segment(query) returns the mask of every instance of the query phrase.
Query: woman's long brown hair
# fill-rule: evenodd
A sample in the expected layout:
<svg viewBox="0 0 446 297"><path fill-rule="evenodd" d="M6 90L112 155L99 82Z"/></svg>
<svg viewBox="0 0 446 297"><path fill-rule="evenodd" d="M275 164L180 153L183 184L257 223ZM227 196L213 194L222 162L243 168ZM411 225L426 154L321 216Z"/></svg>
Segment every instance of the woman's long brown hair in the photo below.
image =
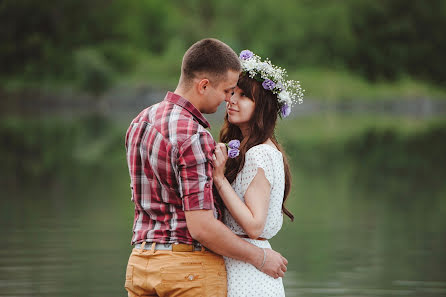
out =
<svg viewBox="0 0 446 297"><path fill-rule="evenodd" d="M250 132L248 138L244 139L238 126L231 124L228 120L228 116L226 113L223 126L220 132L220 142L227 143L231 140L236 139L241 141L239 158L227 159L225 175L230 183L234 181L237 175L243 168L245 161L245 155L248 150L254 146L261 144L270 139L282 154L284 163L285 183L284 196L282 206L282 210L293 222L294 216L285 206L285 202L290 193L291 185L291 175L287 158L283 149L276 139L274 132L279 110L279 104L276 95L271 92L266 90L262 87L261 83L247 76L242 74L239 79L237 86L243 90L245 96L255 101L255 107L253 115L249 122Z"/></svg>

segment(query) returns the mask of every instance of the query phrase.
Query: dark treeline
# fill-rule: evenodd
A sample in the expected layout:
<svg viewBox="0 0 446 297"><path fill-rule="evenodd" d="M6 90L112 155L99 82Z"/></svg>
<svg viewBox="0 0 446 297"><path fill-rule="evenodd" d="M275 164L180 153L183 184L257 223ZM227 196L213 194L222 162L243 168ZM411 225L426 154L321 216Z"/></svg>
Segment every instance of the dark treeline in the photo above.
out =
<svg viewBox="0 0 446 297"><path fill-rule="evenodd" d="M59 0L55 1L3 0L0 4L0 77L7 78L14 77L37 82L43 79L70 81L88 73L93 76L108 73L131 73L141 59L160 61L168 69L172 60L176 63L186 48L195 41L204 37L216 37L228 42L237 52L248 47L263 56L267 56L290 69L302 67L341 68L358 73L372 81L397 79L406 75L441 85L446 82L446 40L443 36L443 31L446 26L446 1L440 0L421 1L409 0L365 0L325 1L285 0L281 1L261 0L238 1L196 0L185 1L175 0ZM106 74L102 83L107 82Z"/></svg>
<svg viewBox="0 0 446 297"><path fill-rule="evenodd" d="M93 171L92 167L97 166L103 167L121 165L125 165L125 151L122 140L124 129L113 124L112 119L93 114L81 117L74 121L65 121L59 118L33 119L6 118L0 120L0 141L2 145L0 149L0 174L2 178L0 182L2 186L8 185L15 186L26 180L26 186L45 184L55 180L59 177L70 178L75 167L81 165L89 168Z"/></svg>
<svg viewBox="0 0 446 297"><path fill-rule="evenodd" d="M331 178L345 175L351 185L350 189L356 193L352 197L369 197L374 200L380 199L392 201L397 204L404 201L408 201L415 197L420 197L429 201L444 199L446 172L446 156L444 152L446 148L446 122L442 121L431 125L426 129L413 133L404 133L394 128L384 128L370 127L359 133L342 140L338 139L333 141L325 140L312 143L302 142L299 138L293 139L284 139L283 143L288 154L294 172L303 171L306 179Z"/></svg>
<svg viewBox="0 0 446 297"><path fill-rule="evenodd" d="M348 138L329 141L322 139L312 142L304 142L299 137L282 139L295 173L304 174L307 179L327 178L347 174L347 181L353 183L352 189L363 192L360 196L372 197L400 201L413 196L431 198L444 197L446 173L445 163L446 159L446 121L440 121L419 132L407 134L393 128L381 129L372 127ZM2 144L0 148L0 185L18 186L25 180L30 184L44 184L56 181L60 178L70 178L75 167L80 167L92 169L113 167L116 172L125 172L125 153L122 140L125 128L118 125L110 118L95 115L91 115L72 121L66 121L59 119L34 120L26 119L8 119L0 120L0 140Z"/></svg>

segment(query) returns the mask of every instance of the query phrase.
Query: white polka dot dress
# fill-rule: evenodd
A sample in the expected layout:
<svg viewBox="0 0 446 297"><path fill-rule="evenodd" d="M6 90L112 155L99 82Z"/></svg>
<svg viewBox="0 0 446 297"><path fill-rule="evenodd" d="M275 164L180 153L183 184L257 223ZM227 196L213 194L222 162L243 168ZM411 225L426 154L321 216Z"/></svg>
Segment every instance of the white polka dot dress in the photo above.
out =
<svg viewBox="0 0 446 297"><path fill-rule="evenodd" d="M242 201L244 201L244 195L247 190L249 185L255 176L259 167L263 169L267 178L271 185L270 202L265 227L260 237L268 239L272 238L281 229L283 221L282 209L282 205L285 181L283 158L281 152L269 145L265 144L260 144L248 150L245 157L245 164L232 184L233 188ZM282 278L275 279L256 269L253 265L226 257L224 257L227 271L228 287L228 297L267 296L285 296ZM224 213L224 223L235 233L241 235L247 234L237 223L227 209ZM245 240L257 246L264 248L271 248L268 241L255 240L242 238Z"/></svg>

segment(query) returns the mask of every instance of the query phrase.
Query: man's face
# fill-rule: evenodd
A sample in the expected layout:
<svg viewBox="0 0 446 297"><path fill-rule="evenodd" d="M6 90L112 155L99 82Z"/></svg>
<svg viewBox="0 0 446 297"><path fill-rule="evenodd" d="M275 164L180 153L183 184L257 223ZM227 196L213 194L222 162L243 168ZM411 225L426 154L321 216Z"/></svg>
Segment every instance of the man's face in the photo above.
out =
<svg viewBox="0 0 446 297"><path fill-rule="evenodd" d="M233 94L238 81L239 76L240 72L229 70L226 75L226 79L221 81L217 86L209 85L209 89L208 93L206 97L207 102L206 106L203 110L203 113L215 113L217 110L219 105L224 101L228 101Z"/></svg>

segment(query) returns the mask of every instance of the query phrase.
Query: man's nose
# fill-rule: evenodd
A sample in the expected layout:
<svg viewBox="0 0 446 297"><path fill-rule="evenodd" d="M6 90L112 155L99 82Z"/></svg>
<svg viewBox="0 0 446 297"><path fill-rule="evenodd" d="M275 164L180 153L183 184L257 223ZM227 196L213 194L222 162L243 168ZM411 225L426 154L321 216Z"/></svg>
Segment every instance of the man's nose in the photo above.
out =
<svg viewBox="0 0 446 297"><path fill-rule="evenodd" d="M226 96L225 100L226 102L231 104L235 104L235 98L233 94L228 94L230 95Z"/></svg>

